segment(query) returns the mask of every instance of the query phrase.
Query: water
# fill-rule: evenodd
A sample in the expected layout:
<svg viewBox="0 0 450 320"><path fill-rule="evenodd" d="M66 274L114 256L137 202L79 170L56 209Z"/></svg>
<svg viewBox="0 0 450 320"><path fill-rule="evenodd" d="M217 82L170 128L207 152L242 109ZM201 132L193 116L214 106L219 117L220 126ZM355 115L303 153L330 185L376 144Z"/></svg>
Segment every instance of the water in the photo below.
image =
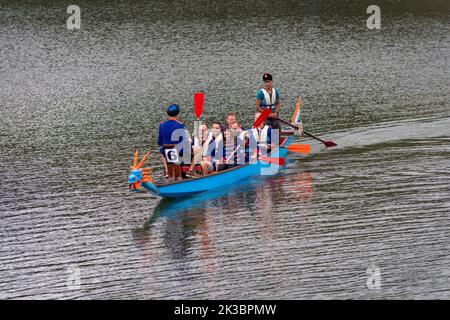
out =
<svg viewBox="0 0 450 320"><path fill-rule="evenodd" d="M306 2L278 1L276 6L260 1L251 4L243 2L211 3L133 1L133 6L119 1L78 1L82 11L81 30L69 31L65 28L66 4L56 1L25 2L3 1L0 5L0 151L0 243L0 298L66 299L155 298L264 298L289 299L450 298L449 245L450 241L450 82L449 1L378 2L382 12L382 30L369 30L365 27L367 0L337 5L332 1ZM164 119L165 106L176 101L182 106L182 120L191 128L193 91L202 90L206 93L204 120L222 119L228 111L235 111L244 125L252 123L255 95L263 72L271 72L283 98L282 117L291 117L297 97L302 96L303 120L308 131L339 143L337 148L326 150L312 140L313 152L307 157L291 155L283 173L181 201L161 200L151 195L129 193L126 182L134 150L156 149L157 124ZM380 290L369 290L367 269L372 266L381 268ZM161 168L154 150L149 165ZM70 280L79 270L80 286Z"/></svg>

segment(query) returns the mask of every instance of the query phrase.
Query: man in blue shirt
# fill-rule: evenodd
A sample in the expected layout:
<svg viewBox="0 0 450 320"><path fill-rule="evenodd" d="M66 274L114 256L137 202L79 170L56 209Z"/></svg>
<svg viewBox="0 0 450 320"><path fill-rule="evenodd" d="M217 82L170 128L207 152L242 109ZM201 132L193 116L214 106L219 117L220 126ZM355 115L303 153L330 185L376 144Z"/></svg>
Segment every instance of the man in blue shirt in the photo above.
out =
<svg viewBox="0 0 450 320"><path fill-rule="evenodd" d="M167 176L167 161L165 153L165 149L173 149L181 142L186 138L184 132L180 132L178 139L172 141L172 135L176 129L184 129L184 124L178 120L178 115L180 111L178 105L174 104L168 107L167 112L169 119L159 124L158 140L158 144L160 148L160 151L163 156L165 170ZM178 147L177 149L179 157L183 156L182 155L182 148Z"/></svg>
<svg viewBox="0 0 450 320"><path fill-rule="evenodd" d="M281 102L279 91L273 88L273 84L272 75L268 73L263 75L264 88L260 89L256 96L256 111L262 113L265 108L270 108L272 112L270 114L268 119L266 123L270 126L275 129L281 129L281 122L277 119L279 110L280 110Z"/></svg>
<svg viewBox="0 0 450 320"><path fill-rule="evenodd" d="M184 129L184 124L178 120L179 109L178 105L174 104L167 108L167 113L169 117L166 121L160 123L159 127L158 140L158 144L160 148L161 153L165 153L164 152L165 145L169 145L172 147L182 141L182 136L177 140L172 140L172 135L175 130L180 129Z"/></svg>

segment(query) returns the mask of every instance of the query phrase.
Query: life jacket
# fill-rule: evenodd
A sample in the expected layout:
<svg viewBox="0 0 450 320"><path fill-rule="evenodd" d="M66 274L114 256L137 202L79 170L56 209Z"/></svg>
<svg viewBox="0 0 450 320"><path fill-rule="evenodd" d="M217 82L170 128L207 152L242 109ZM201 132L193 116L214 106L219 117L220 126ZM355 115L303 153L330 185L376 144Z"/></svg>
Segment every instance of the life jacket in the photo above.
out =
<svg viewBox="0 0 450 320"><path fill-rule="evenodd" d="M256 128L252 129L252 133L253 137L258 144L263 143L263 144L267 144L267 142L269 126L265 125L262 129L258 129Z"/></svg>
<svg viewBox="0 0 450 320"><path fill-rule="evenodd" d="M261 91L263 92L264 96L265 104L266 102L266 107L268 107L272 109L273 106L275 106L276 96L276 92L275 88L272 88L271 96L265 89L266 88L262 88Z"/></svg>
<svg viewBox="0 0 450 320"><path fill-rule="evenodd" d="M213 139L213 134L214 133L210 132L207 139L204 144L203 147L203 156L207 156L212 155L210 156L215 157L218 150L219 151L222 147L223 149L223 136L221 132L214 140ZM210 150L210 143L214 141L214 150Z"/></svg>
<svg viewBox="0 0 450 320"><path fill-rule="evenodd" d="M247 132L246 130L241 130L243 131L239 134L238 138L240 142L241 141L245 140Z"/></svg>
<svg viewBox="0 0 450 320"><path fill-rule="evenodd" d="M197 136L195 136L192 143L193 146L200 147L198 146L202 147L200 141L199 137Z"/></svg>
<svg viewBox="0 0 450 320"><path fill-rule="evenodd" d="M269 153L271 149L270 141L269 131L271 128L267 125L265 125L262 129L258 129L256 128L252 129L252 134L251 138L254 142L250 142L248 153L249 156L253 154L255 150L252 148L256 147L258 152L263 152L263 154L265 154ZM255 147L255 143L256 141L256 145Z"/></svg>
<svg viewBox="0 0 450 320"><path fill-rule="evenodd" d="M236 164L237 163L240 162L247 163L249 162L248 149L248 145L245 144L245 141L249 132L248 130L242 130L242 132L238 135L236 143L237 145L241 145L242 143L242 147L236 151L234 160Z"/></svg>

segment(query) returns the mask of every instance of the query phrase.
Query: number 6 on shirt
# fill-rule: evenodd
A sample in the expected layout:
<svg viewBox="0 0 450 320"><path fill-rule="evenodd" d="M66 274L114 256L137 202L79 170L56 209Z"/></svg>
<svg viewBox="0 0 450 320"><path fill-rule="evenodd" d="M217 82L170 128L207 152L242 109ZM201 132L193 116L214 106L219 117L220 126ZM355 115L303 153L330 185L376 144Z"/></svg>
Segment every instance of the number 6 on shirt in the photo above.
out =
<svg viewBox="0 0 450 320"><path fill-rule="evenodd" d="M167 162L170 163L179 164L179 156L177 151L174 147L174 149L164 149Z"/></svg>

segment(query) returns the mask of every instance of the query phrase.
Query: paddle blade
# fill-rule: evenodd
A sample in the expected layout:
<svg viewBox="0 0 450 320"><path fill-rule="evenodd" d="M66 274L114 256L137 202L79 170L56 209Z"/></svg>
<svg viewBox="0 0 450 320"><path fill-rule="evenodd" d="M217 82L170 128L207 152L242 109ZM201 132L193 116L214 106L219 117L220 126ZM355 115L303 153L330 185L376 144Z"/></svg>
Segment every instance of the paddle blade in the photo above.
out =
<svg viewBox="0 0 450 320"><path fill-rule="evenodd" d="M263 111L260 115L255 121L253 125L253 128L256 128L262 123L266 120L271 112L271 109L269 108L267 108L263 110Z"/></svg>
<svg viewBox="0 0 450 320"><path fill-rule="evenodd" d="M322 143L324 143L326 147L333 147L337 146L337 144L331 141L325 141Z"/></svg>
<svg viewBox="0 0 450 320"><path fill-rule="evenodd" d="M319 141L325 145L327 147L332 147L337 146L337 144L331 141L325 141L305 131L303 131L303 133L312 138Z"/></svg>
<svg viewBox="0 0 450 320"><path fill-rule="evenodd" d="M308 144L292 144L288 146L287 145L287 150L293 152L305 154L309 154L310 152L310 145Z"/></svg>
<svg viewBox="0 0 450 320"><path fill-rule="evenodd" d="M301 99L300 97L296 105L295 111L292 117L291 122L293 124L297 123L298 122L298 118L297 116L299 113L300 111Z"/></svg>
<svg viewBox="0 0 450 320"><path fill-rule="evenodd" d="M204 94L201 92L198 92L194 93L194 112L197 118L198 119L199 119L203 111L204 98Z"/></svg>
<svg viewBox="0 0 450 320"><path fill-rule="evenodd" d="M282 166L286 165L285 164L285 159L283 158L268 157L264 156L260 156L259 160L260 159L263 162L277 165Z"/></svg>

